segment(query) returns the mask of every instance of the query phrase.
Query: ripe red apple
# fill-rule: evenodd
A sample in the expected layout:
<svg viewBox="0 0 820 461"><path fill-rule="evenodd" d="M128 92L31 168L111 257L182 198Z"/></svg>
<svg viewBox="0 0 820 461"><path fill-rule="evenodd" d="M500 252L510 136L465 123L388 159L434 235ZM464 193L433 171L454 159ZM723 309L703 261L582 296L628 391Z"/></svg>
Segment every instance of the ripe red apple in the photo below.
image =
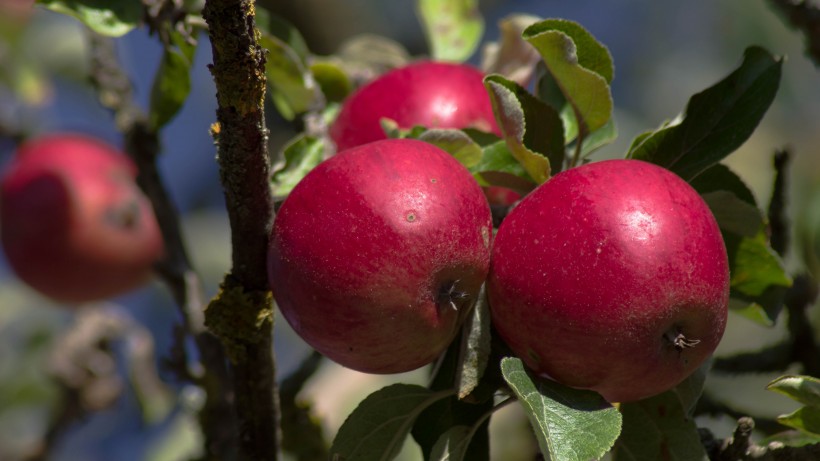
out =
<svg viewBox="0 0 820 461"><path fill-rule="evenodd" d="M385 73L357 90L344 101L340 112L330 129L330 135L340 151L366 143L387 138L379 122L383 118L393 119L401 128L410 128L415 125L439 128L475 128L501 135L495 120L490 100L483 83L483 75L479 70L464 64L425 61L421 61Z"/></svg>
<svg viewBox="0 0 820 461"><path fill-rule="evenodd" d="M104 299L132 289L147 281L153 265L163 254L162 238L151 205L135 184L136 169L132 162L113 147L92 138L75 134L52 134L23 144L0 180L0 238L10 266L24 282L45 295L62 302L73 303Z"/></svg>
<svg viewBox="0 0 820 461"><path fill-rule="evenodd" d="M268 256L269 279L278 307L295 331L316 350L346 367L369 373L397 373L415 369L433 361L452 341L475 300L489 269L492 228L489 208L480 187L467 170L450 155L431 144L409 139L392 139L370 143L337 154L316 167L294 189L282 205L273 225Z"/></svg>
<svg viewBox="0 0 820 461"><path fill-rule="evenodd" d="M531 193L512 210L497 232L487 287L494 326L513 351L535 372L572 387L596 390L612 403L640 400L672 388L693 372L715 349L723 335L727 317L729 274L726 250L716 220L697 192L675 174L655 165L635 160L609 160L589 164L559 173Z"/></svg>

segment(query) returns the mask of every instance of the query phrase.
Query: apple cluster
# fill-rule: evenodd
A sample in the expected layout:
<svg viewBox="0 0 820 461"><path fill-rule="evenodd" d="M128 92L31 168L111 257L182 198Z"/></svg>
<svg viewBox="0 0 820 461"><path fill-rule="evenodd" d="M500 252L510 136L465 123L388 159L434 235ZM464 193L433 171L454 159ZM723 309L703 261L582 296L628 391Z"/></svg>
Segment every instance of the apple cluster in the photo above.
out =
<svg viewBox="0 0 820 461"><path fill-rule="evenodd" d="M494 330L534 373L573 387L595 390L612 402L634 401L671 389L693 372L716 349L726 326L729 285L727 253L716 220L697 192L678 176L661 167L637 160L610 160L591 163L559 173L517 202L493 235L489 199L467 169L439 147L411 139L386 139L379 120L389 117L402 129L418 125L452 128L476 127L499 134L480 72L465 65L425 61L389 72L349 95L329 133L341 151L309 172L283 203L273 225L268 254L269 281L279 309L297 333L315 349L346 367L370 373L394 373L412 370L434 361L455 337L485 282Z"/></svg>
<svg viewBox="0 0 820 461"><path fill-rule="evenodd" d="M112 146L85 135L58 133L31 140L21 145L0 180L0 238L8 263L21 280L39 292L66 305L70 305L109 298L138 287L149 279L153 266L163 255L163 240L151 205L135 183L137 170L132 161Z"/></svg>

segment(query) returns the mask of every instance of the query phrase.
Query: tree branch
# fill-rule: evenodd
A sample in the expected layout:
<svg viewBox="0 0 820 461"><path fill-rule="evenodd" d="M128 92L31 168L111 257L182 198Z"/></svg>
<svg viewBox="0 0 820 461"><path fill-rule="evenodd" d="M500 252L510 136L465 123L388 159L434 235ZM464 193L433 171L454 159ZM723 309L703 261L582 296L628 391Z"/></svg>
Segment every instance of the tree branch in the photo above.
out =
<svg viewBox="0 0 820 461"><path fill-rule="evenodd" d="M267 277L267 246L273 218L273 202L270 194L266 128L263 108L266 88L265 52L259 44L259 33L255 26L255 6L253 0L207 0L202 13L209 27L213 58L211 70L217 89L217 123L211 128L217 147L220 172L232 234L232 270L223 281L220 292L206 309L206 325L219 336L227 348L232 366L240 431L239 453L242 460L276 460L279 450L278 407L275 388L275 366L272 347L273 305Z"/></svg>
<svg viewBox="0 0 820 461"><path fill-rule="evenodd" d="M740 417L732 438L727 439L715 450L710 455L711 461L796 461L820 459L820 444L814 444L797 447L787 446L778 442L773 442L763 446L758 445L750 439L755 426L754 420L749 417Z"/></svg>
<svg viewBox="0 0 820 461"><path fill-rule="evenodd" d="M92 58L90 79L98 93L101 104L113 112L118 129L125 135L125 149L138 166L137 182L151 202L164 238L165 258L156 267L157 273L167 285L180 309L186 331L194 337L204 369L203 373L187 372L183 373L189 378L195 377L206 393L206 403L198 416L206 441L207 456L216 459L230 459L236 443L236 426L232 403L233 393L230 385L224 352L218 340L205 329L203 312L204 300L199 277L193 268L186 251L180 228L178 213L157 170L156 160L160 150L158 132L149 125L145 114L134 102L132 85L117 59L113 41L92 32L89 36ZM185 348L179 345L177 353Z"/></svg>

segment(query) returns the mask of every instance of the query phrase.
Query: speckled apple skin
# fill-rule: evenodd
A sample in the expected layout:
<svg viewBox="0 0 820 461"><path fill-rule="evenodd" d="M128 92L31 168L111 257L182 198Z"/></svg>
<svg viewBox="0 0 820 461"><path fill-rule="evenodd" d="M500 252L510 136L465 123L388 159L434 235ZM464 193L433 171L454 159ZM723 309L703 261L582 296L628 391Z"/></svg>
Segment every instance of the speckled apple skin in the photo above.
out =
<svg viewBox="0 0 820 461"><path fill-rule="evenodd" d="M268 254L269 279L277 305L293 329L312 347L340 364L358 371L373 373L397 373L416 369L436 359L454 338L461 323L471 307L488 273L492 232L490 210L479 185L462 165L439 148L419 141L403 139L379 141L342 152L317 166L296 186L281 207L273 225ZM455 309L439 297L452 284L467 296L455 300Z"/></svg>
<svg viewBox="0 0 820 461"><path fill-rule="evenodd" d="M529 368L568 386L595 390L612 402L634 401L669 390L687 377L711 355L721 339L726 325L729 290L729 273L726 249L714 216L695 190L675 174L652 164L635 160L607 160L584 165L558 174L530 194L506 217L495 238L488 290L493 322L500 335ZM699 344L679 351L664 336L667 331L678 331Z"/></svg>
<svg viewBox="0 0 820 461"><path fill-rule="evenodd" d="M163 240L150 203L135 184L136 168L130 160L113 147L90 137L71 133L57 133L38 138L22 145L0 180L0 237L5 254L14 272L27 284L48 297L72 305L111 297L138 287L150 278L153 266L163 255Z"/></svg>
<svg viewBox="0 0 820 461"><path fill-rule="evenodd" d="M425 61L421 61L385 73L362 87L347 97L338 116L330 128L330 134L340 151L387 137L381 126L381 118L393 119L401 128L410 128L416 125L422 125L431 128L475 128L501 135L495 120L490 100L483 83L484 76L479 70L464 64Z"/></svg>

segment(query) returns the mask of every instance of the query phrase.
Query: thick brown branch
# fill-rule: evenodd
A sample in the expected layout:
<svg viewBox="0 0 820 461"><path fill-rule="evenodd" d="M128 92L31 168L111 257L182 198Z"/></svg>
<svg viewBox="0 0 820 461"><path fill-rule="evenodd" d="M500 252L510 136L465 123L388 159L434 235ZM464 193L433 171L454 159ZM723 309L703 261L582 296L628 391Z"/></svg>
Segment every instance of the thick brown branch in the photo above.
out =
<svg viewBox="0 0 820 461"><path fill-rule="evenodd" d="M265 65L265 52L259 44L259 34L255 27L254 2L249 0L207 0L202 14L208 24L213 56L211 70L217 89L217 123L211 129L217 144L218 160L232 234L232 269L223 282L220 293L210 304L206 312L206 325L219 336L229 349L236 393L236 407L240 430L239 457L243 460L276 460L279 448L278 409L275 386L275 367L272 346L273 307L267 277L267 245L273 217L273 205L269 184L269 160L267 152L267 133L263 108L266 88Z"/></svg>

